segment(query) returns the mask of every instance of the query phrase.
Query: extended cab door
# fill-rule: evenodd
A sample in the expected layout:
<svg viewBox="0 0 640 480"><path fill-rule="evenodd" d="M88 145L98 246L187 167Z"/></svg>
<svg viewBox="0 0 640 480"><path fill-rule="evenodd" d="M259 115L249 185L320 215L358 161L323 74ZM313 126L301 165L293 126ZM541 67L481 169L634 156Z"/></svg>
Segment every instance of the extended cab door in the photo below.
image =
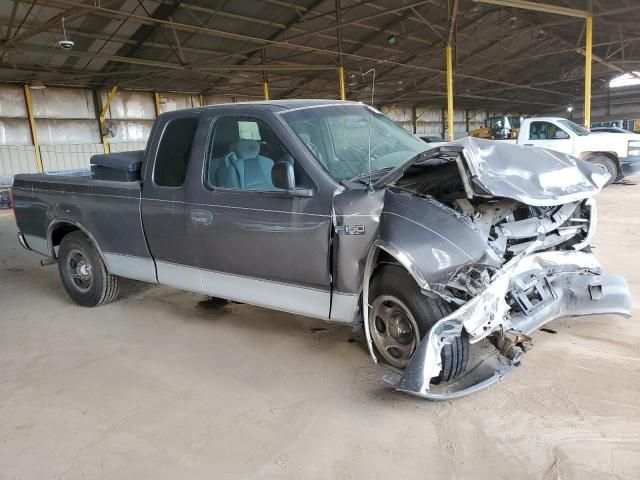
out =
<svg viewBox="0 0 640 480"><path fill-rule="evenodd" d="M533 146L541 148L545 148L569 154L571 154L573 149L573 139L570 133L559 125L553 122L545 121L537 121L531 120L529 127L528 138L523 139L523 146Z"/></svg>
<svg viewBox="0 0 640 480"><path fill-rule="evenodd" d="M196 162L191 161L194 138L197 131L202 110L187 110L163 115L158 118L150 137L145 166L141 208L142 219L149 250L155 261L158 283L197 292L202 291L202 285L197 261L188 234L187 223L190 210L185 202L185 182L188 170Z"/></svg>
<svg viewBox="0 0 640 480"><path fill-rule="evenodd" d="M329 318L331 287L329 249L333 190L313 173L318 168L295 143L291 135L269 110L240 106L208 110L207 127L199 130L194 155L200 160L198 169L190 170L187 204L187 228L201 272L204 291L210 295L320 318ZM275 187L271 176L274 165L284 162L293 166L296 189L285 192Z"/></svg>

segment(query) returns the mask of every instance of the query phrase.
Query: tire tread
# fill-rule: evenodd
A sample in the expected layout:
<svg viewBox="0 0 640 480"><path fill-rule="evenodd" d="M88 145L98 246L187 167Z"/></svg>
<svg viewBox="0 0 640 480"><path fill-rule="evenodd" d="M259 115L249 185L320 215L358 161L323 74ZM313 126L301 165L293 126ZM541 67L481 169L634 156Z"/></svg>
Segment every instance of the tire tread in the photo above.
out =
<svg viewBox="0 0 640 480"><path fill-rule="evenodd" d="M64 286L71 299L77 303L84 306L93 307L105 305L116 300L119 294L119 277L109 273L100 255L98 250L88 237L83 232L75 231L66 235L61 242L59 252L59 272ZM74 290L67 285L68 280L62 263L65 252L72 244L84 252L91 263L94 271L94 289L84 293Z"/></svg>
<svg viewBox="0 0 640 480"><path fill-rule="evenodd" d="M383 291L390 290L398 294L401 300L406 301L408 306L412 305L416 306L414 316L419 326L422 339L437 321L454 311L451 305L439 298L425 296L405 269L400 266L392 264L385 264L377 269L371 283L372 299ZM463 336L455 338L453 342L442 349L442 371L440 377L433 379L434 383L449 382L462 374L466 368L469 356L469 342L464 331Z"/></svg>

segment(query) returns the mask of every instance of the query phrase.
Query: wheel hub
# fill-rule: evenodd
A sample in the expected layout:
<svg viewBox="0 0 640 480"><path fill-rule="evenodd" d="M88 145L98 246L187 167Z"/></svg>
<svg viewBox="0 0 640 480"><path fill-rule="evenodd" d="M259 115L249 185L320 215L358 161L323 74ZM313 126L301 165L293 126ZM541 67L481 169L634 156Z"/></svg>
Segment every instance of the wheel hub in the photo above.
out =
<svg viewBox="0 0 640 480"><path fill-rule="evenodd" d="M400 368L406 367L420 340L418 327L412 314L403 302L394 296L382 295L375 299L371 307L369 318L369 329L374 345L380 354L390 365Z"/></svg>
<svg viewBox="0 0 640 480"><path fill-rule="evenodd" d="M388 327L390 335L397 341L402 344L408 343L411 339L412 333L412 329L408 319L401 314L396 314L390 319Z"/></svg>
<svg viewBox="0 0 640 480"><path fill-rule="evenodd" d="M85 256L84 253L79 250L73 250L69 255L67 261L67 271L75 287L82 292L88 291L92 284L93 277L91 265Z"/></svg>

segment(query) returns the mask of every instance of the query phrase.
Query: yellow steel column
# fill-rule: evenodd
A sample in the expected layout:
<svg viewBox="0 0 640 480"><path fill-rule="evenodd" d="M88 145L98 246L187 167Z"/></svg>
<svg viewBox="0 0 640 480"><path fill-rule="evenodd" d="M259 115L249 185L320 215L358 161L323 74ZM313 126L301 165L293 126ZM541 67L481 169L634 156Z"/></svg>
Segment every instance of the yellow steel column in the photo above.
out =
<svg viewBox="0 0 640 480"><path fill-rule="evenodd" d="M104 135L103 129L107 112L108 112L110 104L112 100L115 96L118 89L118 85L114 85L108 94L107 99L103 107L99 117L99 124L102 136L103 147L105 153L110 153L110 149L108 137L107 135Z"/></svg>
<svg viewBox="0 0 640 480"><path fill-rule="evenodd" d="M270 101L269 88L267 71L263 69L263 92L264 98L266 101ZM266 50L263 48L261 52L262 62L263 65L266 65L267 61L266 54Z"/></svg>
<svg viewBox="0 0 640 480"><path fill-rule="evenodd" d="M160 98L158 92L154 92L154 100L155 112L157 118L161 113L160 104Z"/></svg>
<svg viewBox="0 0 640 480"><path fill-rule="evenodd" d="M24 87L24 94L31 134L37 165L38 172L43 172L43 165L41 155L39 142L37 134L35 121L33 113L32 99L29 85L25 84Z"/></svg>
<svg viewBox="0 0 640 480"><path fill-rule="evenodd" d="M345 76L344 67L339 65L338 70L339 83L340 95L340 99L342 100L346 100L345 80Z"/></svg>
<svg viewBox="0 0 640 480"><path fill-rule="evenodd" d="M449 141L455 141L454 126L454 115L453 92L453 78L452 55L452 48L449 43L446 47L446 72L447 94L448 132L448 137Z"/></svg>
<svg viewBox="0 0 640 480"><path fill-rule="evenodd" d="M591 118L591 97L592 63L592 44L593 22L593 18L590 14L586 19L586 36L585 59L585 70L584 115L584 127L588 130L590 130Z"/></svg>
<svg viewBox="0 0 640 480"><path fill-rule="evenodd" d="M205 106L205 102L204 95L200 94L199 97L199 102L201 107L204 106Z"/></svg>

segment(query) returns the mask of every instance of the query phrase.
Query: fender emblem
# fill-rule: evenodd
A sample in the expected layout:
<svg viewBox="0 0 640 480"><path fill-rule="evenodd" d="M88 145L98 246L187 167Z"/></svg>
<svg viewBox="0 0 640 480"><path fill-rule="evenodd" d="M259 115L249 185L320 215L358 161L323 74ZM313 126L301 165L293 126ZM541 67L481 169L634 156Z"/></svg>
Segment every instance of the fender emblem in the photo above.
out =
<svg viewBox="0 0 640 480"><path fill-rule="evenodd" d="M335 227L335 231L339 234L342 233L346 235L365 235L365 225L340 225Z"/></svg>

